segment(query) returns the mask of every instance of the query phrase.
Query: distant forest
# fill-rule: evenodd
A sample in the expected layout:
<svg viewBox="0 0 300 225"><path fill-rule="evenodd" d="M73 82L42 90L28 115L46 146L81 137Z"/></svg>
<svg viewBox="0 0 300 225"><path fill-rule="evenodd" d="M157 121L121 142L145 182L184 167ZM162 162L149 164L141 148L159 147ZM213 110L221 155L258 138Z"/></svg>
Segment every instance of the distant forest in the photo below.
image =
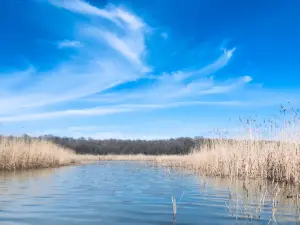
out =
<svg viewBox="0 0 300 225"><path fill-rule="evenodd" d="M209 139L205 139L201 137L191 138L185 138L187 137L173 139L163 140L120 140L116 139L98 140L93 139L89 138L81 138L77 139L64 137L59 137L47 135L47 136L38 137L41 139L45 139L53 142L61 146L66 147L72 149L77 153L82 154L99 154L103 155L110 154L144 154L148 155L171 154L186 154L190 152L192 148L205 142L209 142Z"/></svg>

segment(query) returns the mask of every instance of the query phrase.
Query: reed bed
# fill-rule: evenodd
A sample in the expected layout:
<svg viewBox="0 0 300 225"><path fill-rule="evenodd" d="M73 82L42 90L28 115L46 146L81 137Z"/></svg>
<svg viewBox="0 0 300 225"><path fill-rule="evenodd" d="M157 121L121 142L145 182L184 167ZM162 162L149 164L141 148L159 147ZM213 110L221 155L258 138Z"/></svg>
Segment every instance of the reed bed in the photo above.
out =
<svg viewBox="0 0 300 225"><path fill-rule="evenodd" d="M300 180L300 148L299 144L279 141L264 141L242 140L214 139L210 144L206 144L196 148L189 154L185 155L160 155L156 156L140 155L113 155L99 156L99 160L141 161L150 161L156 164L164 166L184 168L188 170L201 175L248 179L265 179L290 183L299 184Z"/></svg>
<svg viewBox="0 0 300 225"><path fill-rule="evenodd" d="M299 110L295 111L292 107L288 112L283 106L279 116L258 121L257 119L245 118L244 120L240 119L241 124L243 128L240 133L244 134L235 139L223 138L212 139L211 142L203 144L194 148L191 154L187 158L186 164L190 166L195 170L204 175L246 179L264 179L295 184L299 184L300 180L300 117L298 117ZM285 115L289 112L289 116Z"/></svg>
<svg viewBox="0 0 300 225"><path fill-rule="evenodd" d="M185 168L193 172L201 175L227 177L233 179L237 178L246 180L249 179L265 179L295 184L299 184L300 180L300 149L298 144L285 142L267 142L246 140L242 141L228 140L224 139L222 140L214 140L212 145L203 145L193 150L190 154L180 157L170 157L166 156L162 157L158 156L156 159L156 163L168 166Z"/></svg>
<svg viewBox="0 0 300 225"><path fill-rule="evenodd" d="M299 110L292 109L288 110L282 106L279 116L261 120L248 118L239 119L242 128L237 138L227 138L225 133L218 133L219 137L210 140L202 143L194 148L190 154L182 155L149 156L143 155L113 155L100 157L100 160L145 160L152 161L160 165L174 167L184 168L195 173L203 175L246 179L264 179L289 183L294 184L300 184L300 118L298 115ZM288 117L286 113L290 113Z"/></svg>
<svg viewBox="0 0 300 225"><path fill-rule="evenodd" d="M93 158L95 161L95 156L79 156L75 154L72 150L58 146L51 142L43 140L23 138L0 137L0 170L14 170L23 169L44 168L55 167L64 165L68 165L81 162L83 160L87 160Z"/></svg>
<svg viewBox="0 0 300 225"><path fill-rule="evenodd" d="M249 140L241 141L234 141L223 139L214 142L212 146L202 146L194 150L189 157L189 163L192 164L194 169L205 175L238 178L246 179L253 178L266 179L291 183L299 183L300 179L300 149L298 144L279 141L280 142L253 141Z"/></svg>

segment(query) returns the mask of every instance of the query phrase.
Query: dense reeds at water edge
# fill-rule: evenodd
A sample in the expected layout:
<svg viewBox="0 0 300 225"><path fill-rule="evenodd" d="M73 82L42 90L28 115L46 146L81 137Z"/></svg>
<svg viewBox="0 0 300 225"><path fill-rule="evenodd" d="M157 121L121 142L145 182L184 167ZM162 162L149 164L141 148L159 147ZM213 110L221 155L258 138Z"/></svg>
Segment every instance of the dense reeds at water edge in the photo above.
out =
<svg viewBox="0 0 300 225"><path fill-rule="evenodd" d="M278 181L298 184L300 180L300 147L298 144L285 142L255 141L248 140L240 141L235 141L223 139L215 139L213 145L203 145L199 148L195 148L192 153L191 153L171 162L166 157L158 158L157 160L162 163L169 163L174 166L178 166L187 168L203 175L237 178L248 179L266 179L274 181Z"/></svg>
<svg viewBox="0 0 300 225"><path fill-rule="evenodd" d="M226 134L222 133L216 138L210 139L198 138L194 139L188 138L184 138L165 140L150 141L134 140L128 141L80 139L65 139L53 137L43 138L26 138L0 137L0 170L7 170L24 169L33 168L52 167L71 164L79 161L92 160L127 160L150 161L158 165L184 168L195 173L202 175L247 179L256 179L277 181L294 184L299 184L300 180L300 118L297 111L292 109L289 111L282 108L281 117L269 118L260 123L258 119L250 119L248 118L240 119L240 124L243 128L244 136L240 136L235 138ZM66 146L74 146L77 153L85 152L98 154L103 151L106 155L77 155L72 148ZM131 152L132 146L136 147L133 155L126 152ZM106 154L108 149L113 149L113 154ZM175 151L180 152L175 155L169 154ZM136 154L142 152L146 152L146 154ZM181 148L184 154L180 154ZM162 151L159 153L160 145ZM187 146L191 146L188 151ZM153 152L157 154L148 154ZM285 115L290 112L289 116Z"/></svg>
<svg viewBox="0 0 300 225"><path fill-rule="evenodd" d="M56 167L64 165L68 165L93 158L95 159L96 157L76 155L74 151L70 149L62 147L51 142L45 140L20 137L0 137L0 170L11 170L26 169L41 168Z"/></svg>
<svg viewBox="0 0 300 225"><path fill-rule="evenodd" d="M182 155L172 155L150 156L140 155L134 156L118 155L102 156L101 159L106 160L151 160L160 165L184 168L198 174L203 175L245 179L255 179L276 181L294 184L300 184L300 120L299 111L292 108L288 111L282 106L280 116L267 118L262 120L247 118L240 119L240 125L242 128L239 134L244 134L234 138L227 138L225 133L219 133L218 138L202 141L200 144L193 147L190 153Z"/></svg>
<svg viewBox="0 0 300 225"><path fill-rule="evenodd" d="M234 140L220 139L213 139L210 144L200 146L194 149L191 153L183 155L160 155L156 156L140 155L111 155L99 156L99 160L148 160L163 166L178 167L186 169L194 173L203 175L247 179L265 179L290 183L298 184L300 180L300 145L293 143L269 141Z"/></svg>

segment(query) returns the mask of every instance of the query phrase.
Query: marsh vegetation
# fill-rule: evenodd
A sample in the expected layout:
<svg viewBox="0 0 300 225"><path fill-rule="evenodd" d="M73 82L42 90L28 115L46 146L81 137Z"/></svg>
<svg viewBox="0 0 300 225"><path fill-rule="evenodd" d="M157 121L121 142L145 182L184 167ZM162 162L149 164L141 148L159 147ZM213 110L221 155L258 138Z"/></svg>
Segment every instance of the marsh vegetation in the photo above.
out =
<svg viewBox="0 0 300 225"><path fill-rule="evenodd" d="M51 136L32 138L25 136L21 138L5 137L0 138L0 169L15 169L56 166L71 163L79 159L120 160L142 160L151 161L157 164L174 167L181 167L202 175L247 179L265 179L274 181L298 184L300 180L300 118L298 114L299 110L287 109L282 106L279 116L274 116L266 119L252 118L239 118L239 135L234 136L225 131L215 131L216 137L210 139L201 137L191 138L181 138L165 140L118 140L114 139L104 140L63 138Z"/></svg>
<svg viewBox="0 0 300 225"><path fill-rule="evenodd" d="M181 167L201 175L212 176L227 177L231 179L241 179L246 180L251 179L270 180L276 182L283 182L293 184L299 184L300 180L300 118L298 114L299 110L292 109L288 110L283 107L279 115L265 119L251 118L239 118L240 128L238 135L234 139L229 133L217 131L217 138L208 139L200 138L194 140L194 145L188 153L180 155L159 155L153 156L141 155L111 155L101 156L100 159L105 160L149 160L161 165L173 167Z"/></svg>
<svg viewBox="0 0 300 225"><path fill-rule="evenodd" d="M46 140L30 138L18 137L0 137L0 170L13 170L56 167L66 165L82 162L88 160L95 160L98 158L94 156L84 155L76 155L74 151L70 149L60 146L52 142Z"/></svg>
<svg viewBox="0 0 300 225"><path fill-rule="evenodd" d="M279 117L274 117L262 120L250 118L240 118L239 123L242 128L235 138L227 132L217 130L216 137L208 139L200 137L150 141L136 140L103 140L62 138L51 136L32 138L25 136L21 138L7 137L0 137L0 170L11 170L50 167L56 167L62 165L68 165L86 160L113 161L135 161L146 162L149 167L164 168L169 174L171 170L201 176L204 191L210 178L218 178L227 180L227 197L222 204L228 215L236 220L260 221L264 212L268 214L266 222L270 224L277 224L278 218L293 217L296 223L300 223L300 136L298 111L282 109ZM175 223L182 210L178 207L182 195L176 203L176 195L169 195L170 205Z"/></svg>

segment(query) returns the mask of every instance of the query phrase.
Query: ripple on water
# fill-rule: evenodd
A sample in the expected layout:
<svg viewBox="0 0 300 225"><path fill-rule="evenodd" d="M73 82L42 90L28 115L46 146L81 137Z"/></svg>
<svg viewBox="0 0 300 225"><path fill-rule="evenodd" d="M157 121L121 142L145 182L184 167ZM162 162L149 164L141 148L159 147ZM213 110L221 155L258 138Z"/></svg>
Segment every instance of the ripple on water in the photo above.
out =
<svg viewBox="0 0 300 225"><path fill-rule="evenodd" d="M229 200L228 182L210 179L204 186L202 180L195 176L171 171L168 175L163 168L154 168L150 165L134 162L102 162L97 164L68 167L58 169L31 171L20 173L4 173L0 175L0 224L8 224L13 225L17 224L46 225L64 225L83 224L87 225L100 224L114 225L119 224L169 224L173 224L171 196L176 196L178 202L183 193L181 201L178 206L178 211L175 224L244 224L249 220L236 220L235 216L231 216L224 204ZM252 220L251 224L268 224L272 209L268 205L260 220ZM291 218L291 214L281 218Z"/></svg>

